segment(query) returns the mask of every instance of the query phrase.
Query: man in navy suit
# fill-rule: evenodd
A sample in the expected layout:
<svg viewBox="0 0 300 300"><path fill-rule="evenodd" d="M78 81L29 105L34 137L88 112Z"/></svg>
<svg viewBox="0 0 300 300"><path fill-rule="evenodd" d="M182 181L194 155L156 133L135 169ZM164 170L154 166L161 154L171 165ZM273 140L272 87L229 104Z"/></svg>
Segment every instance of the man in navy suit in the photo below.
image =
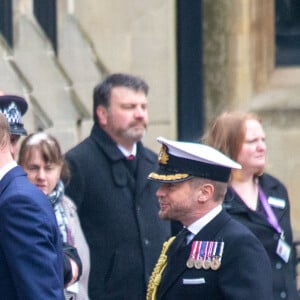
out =
<svg viewBox="0 0 300 300"><path fill-rule="evenodd" d="M241 166L213 148L201 144L170 141L163 138L157 139L163 145L159 157L159 169L149 174L148 178L162 183L156 194L159 198L160 206L160 218L180 221L185 228L177 236L172 238L165 243L159 259L150 279L148 287L147 300L175 300L179 299L224 300L273 300L271 266L264 248L256 237L244 226L231 218L222 208L222 204L227 188L227 183L232 168L240 169Z"/></svg>
<svg viewBox="0 0 300 300"><path fill-rule="evenodd" d="M27 136L27 131L23 125L22 118L28 109L28 105L26 101L23 97L16 95L10 94L6 94L0 90L0 113L3 113L7 120L9 124L10 138L10 150L14 160L17 155L19 146L19 141L21 136ZM80 278L82 270L82 264L76 248L66 243L63 243L64 270L64 283L65 287L70 285L75 282Z"/></svg>
<svg viewBox="0 0 300 300"><path fill-rule="evenodd" d="M63 290L63 264L61 240L54 213L49 201L43 193L32 184L28 180L26 175L22 168L17 165L11 154L10 135L9 125L5 116L1 112L0 117L0 284L1 298L12 300L18 299L27 300L37 299L58 300L64 299Z"/></svg>

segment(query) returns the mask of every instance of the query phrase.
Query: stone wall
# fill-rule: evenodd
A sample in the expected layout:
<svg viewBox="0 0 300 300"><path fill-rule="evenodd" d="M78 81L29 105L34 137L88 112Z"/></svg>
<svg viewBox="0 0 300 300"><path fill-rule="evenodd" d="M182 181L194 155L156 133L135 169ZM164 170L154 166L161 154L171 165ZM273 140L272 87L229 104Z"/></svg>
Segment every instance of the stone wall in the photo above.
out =
<svg viewBox="0 0 300 300"><path fill-rule="evenodd" d="M268 82L269 75L273 69L274 61L274 31L273 27L274 17L274 0L268 0L263 1L255 0L247 0L243 1L235 0L214 0L216 1L203 0L204 59L205 79L205 99L207 123L222 111L240 108L244 109L250 106L252 98L255 94L264 89Z"/></svg>
<svg viewBox="0 0 300 300"><path fill-rule="evenodd" d="M176 43L175 0L155 0L151 1L129 0L83 0L76 2L74 14L79 21L82 27L91 39L97 53L109 72L127 72L141 76L150 84L149 106L150 125L144 141L146 145L158 150L158 144L155 140L159 134L171 138L176 138Z"/></svg>
<svg viewBox="0 0 300 300"><path fill-rule="evenodd" d="M275 68L274 61L275 46L274 41L274 0L268 0L213 0L204 0L204 41L205 84L206 122L207 123L222 111L238 109L247 110L254 110L262 116L264 128L267 136L268 156L267 171L280 179L287 187L290 195L292 223L296 239L300 239L300 203L298 199L300 193L299 176L300 158L297 151L300 145L300 103L299 99L300 85L300 68Z"/></svg>
<svg viewBox="0 0 300 300"><path fill-rule="evenodd" d="M59 46L58 57L54 58L52 50L34 19L31 0L14 0L15 48L14 53L7 49L0 37L1 69L0 79L7 92L23 93L30 102L30 109L25 118L27 126L32 130L42 127L58 136L65 151L87 135L91 127L92 87L108 73L115 72L127 72L144 77L150 86L149 103L150 125L144 143L157 151L159 146L154 140L159 134L173 139L177 137L176 101L176 0L155 0L151 1L131 0L81 0L57 1ZM205 91L206 123L224 110L239 109L253 109L262 115L267 136L268 150L268 170L283 181L287 185L291 198L293 227L297 238L300 238L300 204L297 200L300 190L298 182L299 160L297 151L300 145L299 114L300 68L274 68L274 0L202 0L203 8ZM62 114L62 106L66 114Z"/></svg>

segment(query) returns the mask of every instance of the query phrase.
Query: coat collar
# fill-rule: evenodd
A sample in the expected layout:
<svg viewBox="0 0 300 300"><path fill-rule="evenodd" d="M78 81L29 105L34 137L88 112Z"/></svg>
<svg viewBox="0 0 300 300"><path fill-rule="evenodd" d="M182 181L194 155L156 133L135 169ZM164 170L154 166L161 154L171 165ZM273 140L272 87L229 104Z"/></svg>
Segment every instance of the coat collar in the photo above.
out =
<svg viewBox="0 0 300 300"><path fill-rule="evenodd" d="M98 124L94 124L91 133L90 137L101 149L109 159L113 161L117 161L123 159L124 157L122 153L118 148L115 142L111 138Z"/></svg>
<svg viewBox="0 0 300 300"><path fill-rule="evenodd" d="M116 143L115 142L98 124L94 124L90 136L94 141L102 150L109 159L113 161L117 161L123 159L124 159L124 155L122 153L118 148ZM137 142L137 156L142 157L147 160L148 160L153 164L154 162L153 157L149 155L145 150L144 152L144 148L141 142Z"/></svg>
<svg viewBox="0 0 300 300"><path fill-rule="evenodd" d="M118 149L117 145L113 140L98 124L94 124L90 136L91 138L111 162L112 168L116 178L118 178L122 181L122 185L127 180L119 174L123 174L122 169L126 168L124 163L124 156L120 150ZM141 142L137 142L137 157L138 161L137 170L136 182L135 187L136 187L135 194L137 199L140 194L145 188L147 184L150 184L147 178L150 172L152 172L158 165L157 161L157 157L149 150L145 148Z"/></svg>
<svg viewBox="0 0 300 300"><path fill-rule="evenodd" d="M247 216L252 222L261 224L265 226L272 227L269 223L266 218L255 212L250 210L245 204L238 194L233 190L229 188L224 199L223 206L230 214L235 215L246 214ZM263 175L259 177L259 184L264 192L267 198L274 193L276 194L276 191L278 187L278 181L271 176L267 174L263 174ZM286 212L286 208L284 209L279 209L272 206L272 208L279 222L282 217L283 217ZM289 199L283 199L287 201Z"/></svg>
<svg viewBox="0 0 300 300"><path fill-rule="evenodd" d="M278 186L278 180L277 180L272 176L268 174L264 173L264 174L258 177L259 185L261 186L264 191L271 191L277 188Z"/></svg>

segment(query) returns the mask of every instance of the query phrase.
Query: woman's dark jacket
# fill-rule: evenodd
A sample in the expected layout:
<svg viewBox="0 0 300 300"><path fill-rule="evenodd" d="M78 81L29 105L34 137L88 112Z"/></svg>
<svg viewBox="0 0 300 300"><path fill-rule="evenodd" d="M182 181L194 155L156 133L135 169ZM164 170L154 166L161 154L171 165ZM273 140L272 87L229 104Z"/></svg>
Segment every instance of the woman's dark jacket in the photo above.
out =
<svg viewBox="0 0 300 300"><path fill-rule="evenodd" d="M267 174L264 174L259 177L259 184L266 196L268 203L271 196L279 199L279 203L285 205L282 207L271 205L279 223L280 227L284 230L285 240L292 248L292 252L289 259L288 263L286 263L276 254L276 250L280 236L280 235L267 220L261 205L260 204L256 212L248 208L239 196L233 189L229 188L224 201L224 206L229 214L245 225L259 238L266 250L271 261L273 277L273 284L274 300L284 299L293 300L299 299L296 288L296 273L295 256L290 218L290 205L287 191L284 185L278 180L272 176Z"/></svg>

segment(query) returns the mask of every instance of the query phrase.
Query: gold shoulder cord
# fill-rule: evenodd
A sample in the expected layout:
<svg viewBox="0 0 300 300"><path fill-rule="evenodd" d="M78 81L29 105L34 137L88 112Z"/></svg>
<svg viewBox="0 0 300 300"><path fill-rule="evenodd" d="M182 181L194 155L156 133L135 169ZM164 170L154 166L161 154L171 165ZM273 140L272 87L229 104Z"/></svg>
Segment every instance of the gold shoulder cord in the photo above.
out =
<svg viewBox="0 0 300 300"><path fill-rule="evenodd" d="M166 253L169 247L175 238L175 236L172 236L168 241L164 242L161 253L154 269L151 275L148 286L146 300L155 300L156 298L156 294L158 287L160 283L162 274L167 264L167 258Z"/></svg>

